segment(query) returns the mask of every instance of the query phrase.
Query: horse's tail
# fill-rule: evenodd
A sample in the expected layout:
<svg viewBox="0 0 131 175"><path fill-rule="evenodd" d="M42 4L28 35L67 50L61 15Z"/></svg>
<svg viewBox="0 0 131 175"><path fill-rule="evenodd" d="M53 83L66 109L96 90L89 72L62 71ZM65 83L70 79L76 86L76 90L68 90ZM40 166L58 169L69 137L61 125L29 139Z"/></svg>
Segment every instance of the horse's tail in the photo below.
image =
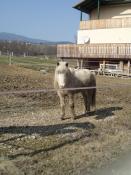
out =
<svg viewBox="0 0 131 175"><path fill-rule="evenodd" d="M96 88L92 89L93 93L92 94L92 106L95 107L96 107Z"/></svg>
<svg viewBox="0 0 131 175"><path fill-rule="evenodd" d="M92 85L94 88L92 90L92 100L91 98L92 104L90 104L94 107L96 107L96 87L95 89L96 85L96 79L94 74L93 76L93 81Z"/></svg>

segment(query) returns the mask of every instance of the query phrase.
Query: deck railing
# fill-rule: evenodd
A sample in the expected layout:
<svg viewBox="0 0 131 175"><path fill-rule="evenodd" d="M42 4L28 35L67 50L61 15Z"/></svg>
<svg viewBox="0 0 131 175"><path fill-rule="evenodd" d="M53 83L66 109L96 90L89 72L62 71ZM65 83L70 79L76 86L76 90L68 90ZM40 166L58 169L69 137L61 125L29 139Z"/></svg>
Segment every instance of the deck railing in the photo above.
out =
<svg viewBox="0 0 131 175"><path fill-rule="evenodd" d="M131 17L127 17L123 18L118 18L106 19L92 20L84 21L80 21L80 30L87 30L96 29L100 29L115 28L126 28L131 27Z"/></svg>
<svg viewBox="0 0 131 175"><path fill-rule="evenodd" d="M62 58L108 58L112 59L117 58L131 59L131 44L85 44L81 45L73 44L67 44L65 45L58 45L57 48L57 57Z"/></svg>

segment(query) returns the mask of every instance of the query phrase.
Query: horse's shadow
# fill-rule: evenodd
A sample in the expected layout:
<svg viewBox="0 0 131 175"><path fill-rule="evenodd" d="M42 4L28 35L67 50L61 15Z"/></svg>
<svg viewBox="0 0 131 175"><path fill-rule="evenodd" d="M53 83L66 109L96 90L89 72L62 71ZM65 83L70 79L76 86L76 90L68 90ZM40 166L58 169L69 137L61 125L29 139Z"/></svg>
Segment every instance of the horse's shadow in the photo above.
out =
<svg viewBox="0 0 131 175"><path fill-rule="evenodd" d="M14 126L4 127L0 127L0 134L10 133L11 134L27 134L25 135L40 134L42 136L56 135L61 134L73 133L77 131L78 129L89 130L94 128L95 127L94 124L93 124L89 122L80 123L76 123L72 122L73 123L57 124L53 125L37 126Z"/></svg>
<svg viewBox="0 0 131 175"><path fill-rule="evenodd" d="M79 115L76 116L76 119L83 118L83 117L87 117L88 115L88 117L95 116L95 117L97 120L104 119L110 117L111 117L116 114L113 112L124 109L121 107L115 106L117 107L111 107L105 108L107 107L99 109L98 109L95 111L91 111L91 112Z"/></svg>
<svg viewBox="0 0 131 175"><path fill-rule="evenodd" d="M120 107L116 106L117 107L111 107L99 109L95 112L96 117L94 118L98 119L96 120L103 119L110 117L113 117L111 116L115 115L115 111L121 110L124 108Z"/></svg>
<svg viewBox="0 0 131 175"><path fill-rule="evenodd" d="M6 140L1 140L0 143L3 143L8 145L12 144L12 141L14 141L18 139L18 138L22 138L26 136L34 134L38 134L42 137L48 136L61 135L63 136L65 134L77 133L75 137L69 137L61 142L57 143L52 145L47 148L39 149L35 149L29 152L25 151L21 152L23 153L12 154L14 155L9 155L10 158L13 159L20 156L33 156L40 153L47 153L50 151L58 149L66 145L75 143L84 138L89 137L92 135L92 129L96 128L95 127L95 125L89 122L83 122L79 123L75 122L70 122L72 123L57 124L53 125L35 126L16 126L4 127L0 127L0 134L14 134L15 136L10 138ZM122 107L110 107L108 108L101 108L94 112L90 112L89 116L95 115L95 117L97 120L106 118L111 116L115 114L113 113L118 110L122 110ZM81 116L76 116L80 118L82 117L85 117L85 115L79 115ZM77 132L80 130L84 130L84 132ZM16 135L17 133L17 137Z"/></svg>
<svg viewBox="0 0 131 175"><path fill-rule="evenodd" d="M6 140L0 141L0 143L3 143L8 145L12 145L12 140L13 142L19 138L22 138L28 135L37 134L38 134L43 137L52 135L51 136L59 134L62 135L61 140L61 141L49 146L48 148L36 149L32 151L28 152L23 151L22 153L12 154L14 155L9 155L9 158L13 159L20 156L33 156L40 153L46 153L46 154L50 151L55 150L69 144L72 144L86 137L90 137L91 136L91 132L95 127L95 125L89 122L79 123L74 122L72 123L58 124L54 125L38 126L20 126L2 127L0 129L0 134L7 134L5 133L13 134L17 134L18 136L11 137L11 138ZM64 134L70 134L72 133L77 133L75 136L66 138L67 139L62 139ZM79 129L81 130L81 129L85 131L83 132L78 132ZM19 135L22 134L21 136ZM11 140L11 144L10 142ZM16 148L16 145L15 146Z"/></svg>

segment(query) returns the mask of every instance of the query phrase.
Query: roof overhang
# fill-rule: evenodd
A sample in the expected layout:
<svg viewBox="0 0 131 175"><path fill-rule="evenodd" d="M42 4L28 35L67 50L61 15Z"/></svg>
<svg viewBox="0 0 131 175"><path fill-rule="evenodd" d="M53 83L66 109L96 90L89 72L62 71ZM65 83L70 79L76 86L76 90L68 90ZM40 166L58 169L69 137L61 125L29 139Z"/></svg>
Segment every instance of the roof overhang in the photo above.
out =
<svg viewBox="0 0 131 175"><path fill-rule="evenodd" d="M113 5L124 4L131 3L131 0L83 0L81 1L72 7L74 8L81 11L81 12L88 13L89 13L94 9L98 7L98 3L101 5Z"/></svg>

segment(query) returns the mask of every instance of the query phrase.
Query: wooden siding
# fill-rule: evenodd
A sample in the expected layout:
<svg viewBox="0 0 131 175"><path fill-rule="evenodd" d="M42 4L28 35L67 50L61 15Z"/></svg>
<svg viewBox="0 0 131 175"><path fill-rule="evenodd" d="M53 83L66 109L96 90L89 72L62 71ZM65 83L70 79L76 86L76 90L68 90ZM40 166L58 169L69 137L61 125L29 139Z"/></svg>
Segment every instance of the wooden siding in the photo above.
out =
<svg viewBox="0 0 131 175"><path fill-rule="evenodd" d="M101 58L118 59L131 59L131 44L88 44L83 45L71 44L67 44L63 45L58 45L57 48L57 57L60 58Z"/></svg>
<svg viewBox="0 0 131 175"><path fill-rule="evenodd" d="M114 28L126 28L131 27L131 19L130 17L127 17L123 18L118 18L106 19L92 20L84 21L80 21L80 30L84 30L99 29Z"/></svg>

